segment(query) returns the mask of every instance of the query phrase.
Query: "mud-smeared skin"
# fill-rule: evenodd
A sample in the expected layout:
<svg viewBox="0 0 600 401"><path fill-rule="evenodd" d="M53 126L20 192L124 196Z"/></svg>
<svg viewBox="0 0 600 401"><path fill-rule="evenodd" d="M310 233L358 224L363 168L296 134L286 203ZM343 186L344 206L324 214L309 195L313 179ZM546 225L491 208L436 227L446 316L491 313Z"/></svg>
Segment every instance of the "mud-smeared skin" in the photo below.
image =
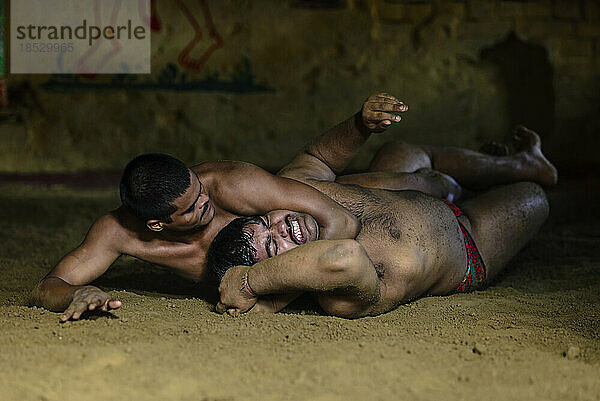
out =
<svg viewBox="0 0 600 401"><path fill-rule="evenodd" d="M600 395L600 299L600 248L596 244L600 222L590 206L598 204L600 183L593 179L583 191L563 178L557 189L550 192L553 216L537 238L510 263L508 271L483 292L423 298L381 316L352 320L322 316L314 306L299 304L283 313L232 318L213 313L215 295L150 265L126 257L117 262L97 284L123 302L123 307L109 314L88 313L83 320L61 324L56 313L27 306L27 294L58 258L78 241L99 211L111 208L118 199L115 191L72 191L61 188L40 189L5 187L0 192L0 248L2 252L0 282L0 399L7 400L39 401L120 400L257 400L324 401L398 400L399 394L414 400L598 400Z"/></svg>
<svg viewBox="0 0 600 401"><path fill-rule="evenodd" d="M363 188L355 186L309 180L305 182L315 187L347 208L358 218L362 225L357 241L363 246L374 265L378 266L378 274L381 278L381 298L370 313L376 314L385 312L412 299L428 295L445 295L453 292L464 276L467 264L464 240L457 220L450 208L442 201L415 191L391 191ZM490 278L494 277L506 264L535 234L548 215L548 206L544 192L539 185L531 183L518 183L495 189L473 200L464 202L465 216L461 216L461 221L471 233L488 268Z"/></svg>

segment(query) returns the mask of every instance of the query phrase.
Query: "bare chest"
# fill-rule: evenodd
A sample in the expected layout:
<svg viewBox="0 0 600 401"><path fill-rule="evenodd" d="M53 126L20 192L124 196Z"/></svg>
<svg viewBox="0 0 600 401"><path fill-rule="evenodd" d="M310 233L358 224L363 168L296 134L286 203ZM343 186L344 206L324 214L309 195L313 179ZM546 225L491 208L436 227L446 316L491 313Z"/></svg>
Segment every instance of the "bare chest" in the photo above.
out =
<svg viewBox="0 0 600 401"><path fill-rule="evenodd" d="M221 228L227 224L230 219L220 221L216 221L208 227L206 231L201 233L197 233L181 239L151 238L134 238L131 242L126 253L139 259L168 268L176 274L188 279L196 281L208 281L211 275L206 264L206 255L212 241Z"/></svg>
<svg viewBox="0 0 600 401"><path fill-rule="evenodd" d="M367 252L383 285L382 298L405 301L432 291L438 287L441 282L445 283L448 275L453 277L455 268L460 268L464 263L464 251L461 245L458 225L455 218L445 205L432 200L423 207L417 200L409 203L394 202L373 210L367 210L361 219L362 227L357 239Z"/></svg>

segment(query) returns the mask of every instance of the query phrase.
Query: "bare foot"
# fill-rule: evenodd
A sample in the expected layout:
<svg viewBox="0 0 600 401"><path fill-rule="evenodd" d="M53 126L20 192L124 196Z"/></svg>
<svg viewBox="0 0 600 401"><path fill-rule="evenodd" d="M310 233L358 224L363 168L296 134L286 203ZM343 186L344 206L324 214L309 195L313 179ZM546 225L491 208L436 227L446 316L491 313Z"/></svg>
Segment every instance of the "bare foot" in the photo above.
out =
<svg viewBox="0 0 600 401"><path fill-rule="evenodd" d="M523 126L519 125L514 128L513 133L514 146L516 152L515 156L521 156L524 163L525 170L530 172L531 176L530 179L542 185L547 186L555 185L557 181L557 170L547 158L543 154L541 150L541 141L539 137L535 132L530 130Z"/></svg>
<svg viewBox="0 0 600 401"><path fill-rule="evenodd" d="M490 155L495 156L505 156L509 155L509 150L507 145L493 141L482 144L484 145L479 148L479 152Z"/></svg>

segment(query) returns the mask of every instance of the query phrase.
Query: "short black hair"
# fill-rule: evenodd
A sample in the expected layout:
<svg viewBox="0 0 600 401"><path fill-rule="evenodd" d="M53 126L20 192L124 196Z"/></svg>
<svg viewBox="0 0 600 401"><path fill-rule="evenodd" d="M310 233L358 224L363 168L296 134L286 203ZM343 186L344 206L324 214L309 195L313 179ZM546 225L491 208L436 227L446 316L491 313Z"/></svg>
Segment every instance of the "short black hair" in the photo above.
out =
<svg viewBox="0 0 600 401"><path fill-rule="evenodd" d="M256 250L252 244L252 234L248 230L244 230L249 224L261 224L261 220L260 216L249 216L247 217L240 217L233 220L218 233L212 242L207 253L207 264L210 270L213 272L220 282L228 269L235 266L242 265L253 266L257 261L254 255Z"/></svg>
<svg viewBox="0 0 600 401"><path fill-rule="evenodd" d="M178 209L171 203L184 193L191 185L189 170L183 162L171 155L156 153L139 155L129 162L125 168L120 183L120 195L122 203L137 217L145 222L150 219L157 219L167 223L171 222L170 215Z"/></svg>

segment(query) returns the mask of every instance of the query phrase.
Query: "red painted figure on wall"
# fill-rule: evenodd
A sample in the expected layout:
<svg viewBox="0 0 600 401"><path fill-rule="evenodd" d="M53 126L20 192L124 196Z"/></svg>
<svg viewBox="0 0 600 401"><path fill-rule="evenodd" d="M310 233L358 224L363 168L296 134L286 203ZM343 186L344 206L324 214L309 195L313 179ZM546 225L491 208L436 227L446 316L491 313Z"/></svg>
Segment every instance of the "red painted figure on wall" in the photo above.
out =
<svg viewBox="0 0 600 401"><path fill-rule="evenodd" d="M175 4L183 13L194 30L194 36L191 41L187 44L179 54L177 60L179 65L190 71L200 71L214 52L218 49L224 46L224 42L216 28L209 8L206 0L199 0L198 2L203 15L205 26L212 43L199 57L193 58L190 54L201 40L203 38L202 27L197 18L183 0L175 0ZM151 21L151 27L153 31L160 32L162 26L160 18L157 11L156 0L151 0L151 10L152 14Z"/></svg>

